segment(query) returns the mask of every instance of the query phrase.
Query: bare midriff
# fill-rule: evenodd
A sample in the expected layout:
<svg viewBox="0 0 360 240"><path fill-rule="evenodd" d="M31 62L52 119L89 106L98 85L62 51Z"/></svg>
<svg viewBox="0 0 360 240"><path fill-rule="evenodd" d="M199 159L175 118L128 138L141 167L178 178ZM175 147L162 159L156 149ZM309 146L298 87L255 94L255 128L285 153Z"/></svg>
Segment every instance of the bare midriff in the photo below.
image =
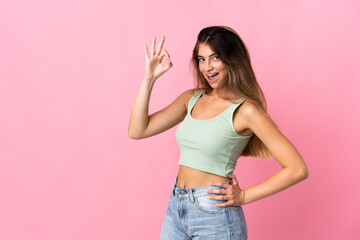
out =
<svg viewBox="0 0 360 240"><path fill-rule="evenodd" d="M188 167L180 165L178 174L177 179L177 185L181 188L196 188L205 186L209 186L210 182L214 183L215 182L225 182L231 180L230 178L226 177L224 177L210 173L198 170Z"/></svg>

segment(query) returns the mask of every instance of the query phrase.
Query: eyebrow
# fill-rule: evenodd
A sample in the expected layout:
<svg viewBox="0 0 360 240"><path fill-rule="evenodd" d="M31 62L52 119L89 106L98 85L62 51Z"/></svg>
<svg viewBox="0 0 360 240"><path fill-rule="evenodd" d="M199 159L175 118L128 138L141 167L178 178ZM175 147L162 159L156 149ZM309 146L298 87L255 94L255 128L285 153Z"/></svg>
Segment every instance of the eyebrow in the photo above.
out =
<svg viewBox="0 0 360 240"><path fill-rule="evenodd" d="M209 56L210 57L211 57L218 54L214 53ZM203 56L199 55L197 56L198 58L201 57L203 58Z"/></svg>

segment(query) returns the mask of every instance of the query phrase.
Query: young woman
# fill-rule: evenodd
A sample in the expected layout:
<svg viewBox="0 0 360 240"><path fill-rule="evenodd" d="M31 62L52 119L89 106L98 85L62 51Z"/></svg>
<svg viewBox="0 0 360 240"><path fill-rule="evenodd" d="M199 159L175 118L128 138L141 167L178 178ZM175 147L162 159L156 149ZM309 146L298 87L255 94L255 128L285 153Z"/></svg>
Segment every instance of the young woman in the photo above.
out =
<svg viewBox="0 0 360 240"><path fill-rule="evenodd" d="M160 235L160 239L176 240L181 239L205 239L209 240L240 239L247 239L247 227L243 211L241 206L269 196L285 189L307 178L308 174L307 166L296 148L279 130L266 111L266 101L263 93L258 84L251 66L249 54L239 35L232 28L221 26L206 27L199 33L192 57L192 62L197 80L196 88L185 91L165 108L149 116L148 111L149 100L155 81L173 66L168 51L162 49L165 38L163 36L156 49L156 39L153 37L150 54L146 45L144 46L146 63L144 76L130 115L129 128L129 137L136 139L146 138L165 131L181 122L176 131L176 137L181 151L179 171L174 183ZM239 156L252 156L264 158L274 157L283 168L273 176L254 186L244 189L240 188L236 177L233 173ZM162 61L165 56L167 64L163 65Z"/></svg>

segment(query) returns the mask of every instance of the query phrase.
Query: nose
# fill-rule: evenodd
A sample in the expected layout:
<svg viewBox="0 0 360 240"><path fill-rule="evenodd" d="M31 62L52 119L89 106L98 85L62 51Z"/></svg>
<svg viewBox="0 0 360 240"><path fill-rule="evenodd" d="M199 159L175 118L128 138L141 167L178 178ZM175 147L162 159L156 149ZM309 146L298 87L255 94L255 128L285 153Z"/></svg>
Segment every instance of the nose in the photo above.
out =
<svg viewBox="0 0 360 240"><path fill-rule="evenodd" d="M206 63L205 70L207 71L211 71L213 69L212 62L211 61L207 61Z"/></svg>

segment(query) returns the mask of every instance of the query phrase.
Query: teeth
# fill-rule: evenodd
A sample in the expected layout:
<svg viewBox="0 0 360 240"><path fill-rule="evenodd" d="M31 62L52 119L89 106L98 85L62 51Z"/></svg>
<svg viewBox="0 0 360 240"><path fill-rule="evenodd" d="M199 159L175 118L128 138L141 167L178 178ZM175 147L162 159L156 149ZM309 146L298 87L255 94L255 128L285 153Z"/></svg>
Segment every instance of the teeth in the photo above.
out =
<svg viewBox="0 0 360 240"><path fill-rule="evenodd" d="M210 77L215 76L217 73L210 75L207 76Z"/></svg>

